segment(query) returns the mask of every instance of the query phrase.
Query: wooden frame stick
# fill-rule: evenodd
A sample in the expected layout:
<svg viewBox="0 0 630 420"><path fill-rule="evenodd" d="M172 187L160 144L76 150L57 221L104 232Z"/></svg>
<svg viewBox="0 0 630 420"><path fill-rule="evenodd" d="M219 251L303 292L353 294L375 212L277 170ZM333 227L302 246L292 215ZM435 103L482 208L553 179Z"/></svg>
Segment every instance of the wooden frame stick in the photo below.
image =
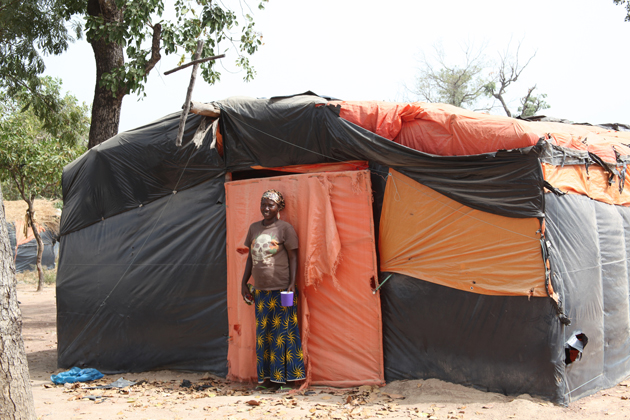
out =
<svg viewBox="0 0 630 420"><path fill-rule="evenodd" d="M193 67L190 83L187 92L186 99L182 113L180 119L179 127L178 132L176 139L176 146L181 147L185 126L186 121L190 108L192 93L196 79L199 63L194 61L199 61L199 58L203 49L204 41L200 38L197 43L197 48L194 56Z"/></svg>
<svg viewBox="0 0 630 420"><path fill-rule="evenodd" d="M198 64L209 61L218 59L226 57L225 56L225 54L221 54L221 55L209 57L201 59L196 59L186 64L185 64L164 72L164 75L168 75L178 71L185 68L189 67L193 65Z"/></svg>

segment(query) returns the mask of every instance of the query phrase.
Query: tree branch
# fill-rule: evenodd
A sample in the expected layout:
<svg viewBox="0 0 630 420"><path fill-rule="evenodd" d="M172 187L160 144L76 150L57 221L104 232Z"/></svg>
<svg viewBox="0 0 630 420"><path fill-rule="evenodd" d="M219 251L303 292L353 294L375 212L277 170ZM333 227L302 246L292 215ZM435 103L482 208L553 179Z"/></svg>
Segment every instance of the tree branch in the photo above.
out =
<svg viewBox="0 0 630 420"><path fill-rule="evenodd" d="M24 181L20 171L20 178L22 182L22 184L21 185L17 178L16 173L12 171L10 176L12 176L16 186L22 197L24 201L28 203L28 200L25 193L25 188L23 184Z"/></svg>
<svg viewBox="0 0 630 420"><path fill-rule="evenodd" d="M529 100L533 91L536 89L536 85L532 86L534 87L529 88L527 93L525 97L521 99L522 108L521 111L520 117L523 117L526 113L527 107L527 103Z"/></svg>
<svg viewBox="0 0 630 420"><path fill-rule="evenodd" d="M22 81L17 79L10 75L5 75L14 82L16 85L21 86L31 92L34 96L38 97L47 108L52 112L56 111L56 109L54 105L48 102L46 97L36 90L33 89Z"/></svg>
<svg viewBox="0 0 630 420"><path fill-rule="evenodd" d="M491 96L499 100L507 116L511 117L512 115L503 97L508 87L513 83L517 81L524 69L528 66L532 59L536 56L536 52L530 57L524 65L519 65L520 48L523 42L519 42L517 46L515 55L511 58L509 54L510 43L508 43L505 52L499 54L500 62L497 79L500 85L498 89L493 88L488 90Z"/></svg>
<svg viewBox="0 0 630 420"><path fill-rule="evenodd" d="M494 94L493 96L500 101L501 104L508 117L512 117L511 111L509 109L502 95L500 94Z"/></svg>
<svg viewBox="0 0 630 420"><path fill-rule="evenodd" d="M151 57L145 66L145 76L154 68L157 63L161 58L160 50L160 46L161 34L162 28L160 23L158 23L153 26L153 32L151 53Z"/></svg>

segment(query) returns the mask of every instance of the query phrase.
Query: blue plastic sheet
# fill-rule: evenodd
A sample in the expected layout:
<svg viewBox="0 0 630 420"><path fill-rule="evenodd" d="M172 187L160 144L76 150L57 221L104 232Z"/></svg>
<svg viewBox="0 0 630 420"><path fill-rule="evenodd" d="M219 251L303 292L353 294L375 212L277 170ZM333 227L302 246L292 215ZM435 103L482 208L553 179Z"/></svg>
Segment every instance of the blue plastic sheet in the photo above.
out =
<svg viewBox="0 0 630 420"><path fill-rule="evenodd" d="M104 376L101 372L96 369L91 368L81 369L77 367L74 367L67 371L63 372L56 375L51 375L51 379L53 383L58 384L81 382L86 382L96 380L101 378Z"/></svg>

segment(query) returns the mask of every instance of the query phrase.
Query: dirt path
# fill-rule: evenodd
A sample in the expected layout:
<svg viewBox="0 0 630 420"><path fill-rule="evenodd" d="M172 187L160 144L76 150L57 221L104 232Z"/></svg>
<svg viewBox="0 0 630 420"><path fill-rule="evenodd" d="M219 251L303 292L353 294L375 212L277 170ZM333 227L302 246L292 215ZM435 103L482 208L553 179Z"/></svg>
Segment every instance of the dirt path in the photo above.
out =
<svg viewBox="0 0 630 420"><path fill-rule="evenodd" d="M531 419L618 419L630 417L630 382L580 400L567 407L562 407L525 395L509 397L435 380L396 381L380 389L364 387L347 390L324 388L313 388L304 395L269 394L254 392L245 384L232 384L211 375L164 371L106 376L96 384L108 384L121 377L129 380L146 382L120 390L87 390L85 383L73 388L52 385L49 375L60 372L56 367L56 317L54 287L46 287L42 293L36 293L32 284L19 284L17 297L21 302L24 323L23 330L38 418L45 420L104 419L168 420L173 419L337 419L386 418L468 419L490 420Z"/></svg>

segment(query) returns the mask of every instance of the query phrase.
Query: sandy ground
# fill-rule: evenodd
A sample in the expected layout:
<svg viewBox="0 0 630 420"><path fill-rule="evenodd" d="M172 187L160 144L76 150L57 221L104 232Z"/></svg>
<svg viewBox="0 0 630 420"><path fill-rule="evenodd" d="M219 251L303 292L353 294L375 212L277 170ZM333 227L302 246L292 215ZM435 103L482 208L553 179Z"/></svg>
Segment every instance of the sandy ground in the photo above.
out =
<svg viewBox="0 0 630 420"><path fill-rule="evenodd" d="M605 419L626 418L630 416L630 381L563 407L526 395L507 397L433 379L393 382L380 389L367 387L348 389L316 388L291 395L253 391L248 384L231 383L209 374L168 371L159 371L107 376L95 383L79 384L72 388L52 385L50 375L62 371L56 368L56 317L54 287L48 286L40 293L34 292L33 284L19 284L18 292L24 322L23 331L38 419L51 420L96 419L131 419L144 420L177 419L357 419L365 418L490 419ZM141 383L124 389L106 390L100 389L88 390L88 386L108 384L121 377Z"/></svg>

